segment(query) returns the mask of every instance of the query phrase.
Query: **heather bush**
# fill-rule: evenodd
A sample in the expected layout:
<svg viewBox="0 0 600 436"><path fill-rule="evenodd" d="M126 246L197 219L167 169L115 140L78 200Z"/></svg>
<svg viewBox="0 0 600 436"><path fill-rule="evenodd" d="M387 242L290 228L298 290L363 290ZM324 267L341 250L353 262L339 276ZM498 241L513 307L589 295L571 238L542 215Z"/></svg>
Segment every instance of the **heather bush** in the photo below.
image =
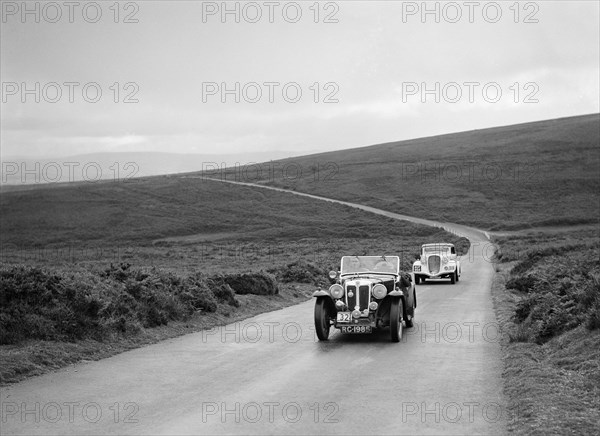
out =
<svg viewBox="0 0 600 436"><path fill-rule="evenodd" d="M184 278L156 269L137 269L123 263L98 272L84 270L73 272L53 272L34 267L16 266L0 268L0 344L13 344L29 339L72 341L85 338L102 340L110 336L136 334L143 328L149 328L167 324L171 321L185 319L195 312L215 312L220 304L239 307L234 291L228 283L229 277L206 277L200 274ZM239 278L248 280L249 290L261 289L261 295L277 294L277 284L272 276L261 273L246 275Z"/></svg>
<svg viewBox="0 0 600 436"><path fill-rule="evenodd" d="M521 336L541 344L556 336L582 325L591 330L600 328L600 261L597 248L588 247L555 254L553 250L549 250L545 253L536 252L512 270L512 277L507 282L506 287L516 289L526 294L517 304L514 317L522 330Z"/></svg>
<svg viewBox="0 0 600 436"><path fill-rule="evenodd" d="M268 272L276 276L277 280L286 283L295 282L313 284L319 284L327 275L327 271L314 265L304 260L299 260L287 264L287 265L269 269Z"/></svg>
<svg viewBox="0 0 600 436"><path fill-rule="evenodd" d="M229 285L236 294L242 295L246 294L265 295L274 295L279 293L279 289L276 278L271 274L263 271L255 273L232 274L217 276L213 278L214 282L219 283L223 283Z"/></svg>
<svg viewBox="0 0 600 436"><path fill-rule="evenodd" d="M514 289L520 292L525 293L530 292L538 281L537 278L530 275L526 275L524 276L520 276L514 277L508 280L506 284L506 289Z"/></svg>

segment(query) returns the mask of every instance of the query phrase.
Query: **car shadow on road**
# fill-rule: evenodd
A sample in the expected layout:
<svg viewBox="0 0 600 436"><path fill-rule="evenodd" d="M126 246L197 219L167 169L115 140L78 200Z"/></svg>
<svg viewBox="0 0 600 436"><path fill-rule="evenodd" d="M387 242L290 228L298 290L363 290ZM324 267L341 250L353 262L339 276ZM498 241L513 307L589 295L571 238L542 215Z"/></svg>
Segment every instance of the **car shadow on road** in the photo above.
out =
<svg viewBox="0 0 600 436"><path fill-rule="evenodd" d="M429 280L426 282L415 286L427 286L431 285L435 286L442 285L451 285L451 284L449 279L438 279L437 281L433 281Z"/></svg>
<svg viewBox="0 0 600 436"><path fill-rule="evenodd" d="M372 333L368 334L342 334L339 332L332 333L328 341L320 341L316 343L319 350L325 352L332 351L342 346L347 347L353 344L361 346L367 344L379 344L383 343L392 346L397 345L396 343L392 343L390 339L390 333L389 329L385 328L376 330Z"/></svg>

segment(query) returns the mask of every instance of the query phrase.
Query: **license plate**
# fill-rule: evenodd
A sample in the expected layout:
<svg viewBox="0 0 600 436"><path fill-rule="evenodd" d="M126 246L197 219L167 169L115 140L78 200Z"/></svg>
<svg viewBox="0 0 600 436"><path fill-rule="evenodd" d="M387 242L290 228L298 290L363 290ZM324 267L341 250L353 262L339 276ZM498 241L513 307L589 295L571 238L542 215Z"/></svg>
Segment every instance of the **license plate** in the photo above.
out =
<svg viewBox="0 0 600 436"><path fill-rule="evenodd" d="M341 332L344 333L359 334L363 334L372 333L372 327L368 325L356 325L352 326L342 326L341 328Z"/></svg>
<svg viewBox="0 0 600 436"><path fill-rule="evenodd" d="M351 312L338 312L337 315L337 322L351 322L352 320Z"/></svg>

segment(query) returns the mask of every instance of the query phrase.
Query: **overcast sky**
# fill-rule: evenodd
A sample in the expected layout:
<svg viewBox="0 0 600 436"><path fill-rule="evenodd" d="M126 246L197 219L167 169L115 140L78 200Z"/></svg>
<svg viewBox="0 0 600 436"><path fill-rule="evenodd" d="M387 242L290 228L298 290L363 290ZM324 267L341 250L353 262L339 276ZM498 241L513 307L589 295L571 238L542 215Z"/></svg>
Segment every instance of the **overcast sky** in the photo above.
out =
<svg viewBox="0 0 600 436"><path fill-rule="evenodd" d="M23 3L2 1L1 60L2 100L1 130L2 156L53 157L104 151L159 151L189 153L237 153L253 151L286 150L297 154L346 148L487 127L600 112L599 2L593 1L500 2L427 3L433 12L422 16L421 2L297 2L227 3L232 12L222 16L222 2L164 1L122 2L116 9L113 1L64 3L26 2L29 12L23 15Z"/></svg>

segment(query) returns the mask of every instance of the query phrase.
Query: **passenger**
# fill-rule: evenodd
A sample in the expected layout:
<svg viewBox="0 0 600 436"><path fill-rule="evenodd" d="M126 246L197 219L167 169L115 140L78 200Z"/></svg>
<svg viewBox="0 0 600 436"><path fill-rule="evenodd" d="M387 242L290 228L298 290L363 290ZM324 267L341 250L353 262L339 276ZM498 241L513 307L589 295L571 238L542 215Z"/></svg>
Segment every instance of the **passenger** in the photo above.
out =
<svg viewBox="0 0 600 436"><path fill-rule="evenodd" d="M380 261L375 265L374 269L375 271L388 272L395 272L395 268L393 264L389 262L385 261Z"/></svg>

